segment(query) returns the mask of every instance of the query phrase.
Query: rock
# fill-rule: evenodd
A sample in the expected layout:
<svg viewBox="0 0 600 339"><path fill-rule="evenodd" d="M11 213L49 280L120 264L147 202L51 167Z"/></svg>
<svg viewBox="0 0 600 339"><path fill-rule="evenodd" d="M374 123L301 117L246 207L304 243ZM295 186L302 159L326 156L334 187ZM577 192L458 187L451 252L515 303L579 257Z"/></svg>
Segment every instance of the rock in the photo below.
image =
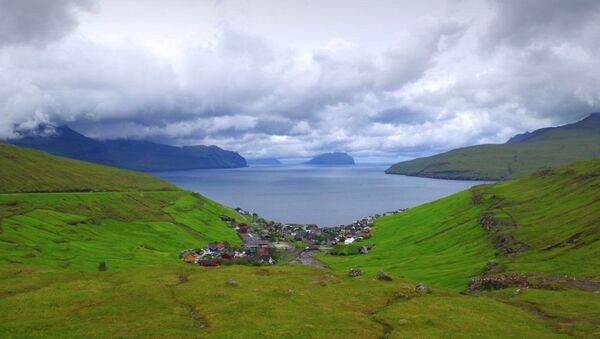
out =
<svg viewBox="0 0 600 339"><path fill-rule="evenodd" d="M351 268L348 273L348 276L351 277L355 277L360 276L362 275L362 271L359 269L355 268Z"/></svg>
<svg viewBox="0 0 600 339"><path fill-rule="evenodd" d="M287 294L290 295L294 294L294 290L292 288L288 288L286 291Z"/></svg>
<svg viewBox="0 0 600 339"><path fill-rule="evenodd" d="M377 275L377 280L386 281L391 281L393 280L391 276L384 272L379 272Z"/></svg>
<svg viewBox="0 0 600 339"><path fill-rule="evenodd" d="M239 284L236 280L232 279L228 279L226 283L227 285L236 287L240 285Z"/></svg>
<svg viewBox="0 0 600 339"><path fill-rule="evenodd" d="M420 283L417 284L415 288L415 291L420 294L426 294L428 291L428 289L425 284L424 284L420 282Z"/></svg>
<svg viewBox="0 0 600 339"><path fill-rule="evenodd" d="M493 261L487 261L483 271L483 275L488 275L502 273L503 269L503 267L497 263Z"/></svg>

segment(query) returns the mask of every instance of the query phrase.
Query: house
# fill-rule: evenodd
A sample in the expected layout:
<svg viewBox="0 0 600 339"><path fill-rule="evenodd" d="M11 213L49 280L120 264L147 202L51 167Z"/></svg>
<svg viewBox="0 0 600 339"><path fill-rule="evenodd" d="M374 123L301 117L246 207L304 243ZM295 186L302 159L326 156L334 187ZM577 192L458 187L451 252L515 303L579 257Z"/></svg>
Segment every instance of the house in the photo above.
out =
<svg viewBox="0 0 600 339"><path fill-rule="evenodd" d="M183 261L187 263L195 263L197 256L191 253L189 253L183 257Z"/></svg>
<svg viewBox="0 0 600 339"><path fill-rule="evenodd" d="M234 259L235 255L235 253L233 252L225 252L221 254L221 259L228 260Z"/></svg>
<svg viewBox="0 0 600 339"><path fill-rule="evenodd" d="M354 237L349 237L351 238L347 238L344 240L344 244L346 245L349 245L353 243L354 243L355 239Z"/></svg>
<svg viewBox="0 0 600 339"><path fill-rule="evenodd" d="M267 247L259 247L257 250L257 256L260 257L268 257L269 255L269 248Z"/></svg>
<svg viewBox="0 0 600 339"><path fill-rule="evenodd" d="M206 267L219 267L220 265L220 261L218 260L211 259L207 259L205 260L201 260L199 261L199 265Z"/></svg>
<svg viewBox="0 0 600 339"><path fill-rule="evenodd" d="M238 227L238 232L244 234L248 233L248 225L246 224L239 224Z"/></svg>

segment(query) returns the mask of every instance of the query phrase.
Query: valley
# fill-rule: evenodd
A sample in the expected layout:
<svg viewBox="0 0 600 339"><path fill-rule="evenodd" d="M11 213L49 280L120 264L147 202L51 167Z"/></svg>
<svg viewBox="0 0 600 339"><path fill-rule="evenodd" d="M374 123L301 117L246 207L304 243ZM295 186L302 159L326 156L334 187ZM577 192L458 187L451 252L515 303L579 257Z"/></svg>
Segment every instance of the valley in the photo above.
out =
<svg viewBox="0 0 600 339"><path fill-rule="evenodd" d="M340 338L349 336L374 337L438 336L448 332L468 332L481 337L513 336L546 337L574 336L591 338L598 334L600 314L598 245L600 162L595 160L541 172L513 181L479 186L424 205L373 219L370 237L353 243L373 246L367 254L333 255L327 250L299 255L296 265L293 258L260 265L239 264L205 267L184 263L178 256L182 249L199 247L225 240L234 248L243 248L242 239L230 224L252 224L251 213L235 211L194 193L179 190L158 179L133 173L127 186L97 179L102 191L22 193L0 193L0 308L14 310L0 314L0 336L19 336L33 333L43 337L74 337L87 335L180 337L184 336L221 337L278 336ZM59 165L63 159L6 145L12 153L12 165L27 168L19 162L38 158ZM69 165L82 171L105 171L103 175L121 174L119 170L69 160ZM526 274L526 278L507 285L473 283L497 279L511 274ZM50 177L70 178L52 167L31 166L46 176L40 183L53 182ZM588 283L584 284L546 278L564 275ZM77 176L73 176L69 191L78 189ZM19 191L13 182L4 191ZM358 276L348 274L351 268L361 270ZM378 279L384 271L392 281ZM313 268L311 259L324 263Z"/></svg>

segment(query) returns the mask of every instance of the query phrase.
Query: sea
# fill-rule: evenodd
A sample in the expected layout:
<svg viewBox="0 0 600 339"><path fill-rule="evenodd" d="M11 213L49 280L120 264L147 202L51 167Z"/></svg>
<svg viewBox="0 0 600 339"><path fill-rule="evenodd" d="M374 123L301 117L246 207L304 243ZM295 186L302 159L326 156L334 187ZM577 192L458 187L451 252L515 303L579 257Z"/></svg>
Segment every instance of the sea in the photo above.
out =
<svg viewBox="0 0 600 339"><path fill-rule="evenodd" d="M231 169L190 170L152 173L182 188L199 193L229 207L239 207L258 214L268 220L287 223L316 224L323 228L348 224L360 218L395 210L414 207L452 194L484 182L422 178L399 175L384 174L387 165L369 164L360 164L353 166L327 166L293 165L261 166Z"/></svg>

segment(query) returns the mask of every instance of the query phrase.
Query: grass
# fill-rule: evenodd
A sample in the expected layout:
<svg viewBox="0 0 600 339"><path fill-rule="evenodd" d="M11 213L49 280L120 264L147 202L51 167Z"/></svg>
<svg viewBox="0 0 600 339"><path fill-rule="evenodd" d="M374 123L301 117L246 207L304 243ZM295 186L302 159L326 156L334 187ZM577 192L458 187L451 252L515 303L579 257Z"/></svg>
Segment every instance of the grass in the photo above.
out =
<svg viewBox="0 0 600 339"><path fill-rule="evenodd" d="M600 220L600 159L540 173L516 181L478 187L398 214L377 219L368 243L374 245L370 254L322 257L332 269L279 265L269 267L233 266L207 268L182 263L177 256L182 249L198 247L215 240L225 240L236 246L242 245L238 237L218 216L224 214L242 221L236 212L194 193L177 190L143 190L135 176L121 186L99 181L96 187L122 188L116 192L24 193L0 194L0 311L0 337L44 337L55 338L106 337L166 337L249 338L258 337L323 338L486 337L554 338L567 336L599 337L600 295L576 290L549 291L508 289L472 295L461 295L470 277L479 274L487 260L496 260L509 270L598 277L598 239ZM529 247L527 251L510 256L502 255L477 220L483 213L515 222L505 232ZM78 176L66 177L63 169L49 165L44 173L53 185L65 179L68 188L81 187ZM360 267L365 275L351 279L344 273L350 267ZM381 269L393 275L393 281L378 281L374 276ZM76 169L84 178L87 165L91 174L105 169L87 164ZM422 295L414 291L418 280L426 283L431 291ZM62 159L44 155L36 159L61 163ZM109 271L98 272L98 262L105 261ZM4 187L20 187L10 180L2 180ZM45 186L43 178L36 191ZM232 278L237 286L225 283Z"/></svg>
<svg viewBox="0 0 600 339"><path fill-rule="evenodd" d="M469 279L480 272L486 260L494 258L494 250L489 239L477 221L481 209L470 203L470 192L465 191L446 198L411 209L399 214L380 218L376 220L369 243L374 244L372 251L367 254L342 257L338 256L324 256L320 258L334 269L344 271L356 266L369 273L384 271L391 274L450 288L464 289Z"/></svg>
<svg viewBox="0 0 600 339"><path fill-rule="evenodd" d="M480 273L487 261L492 260L499 262L509 271L563 274L598 279L600 272L600 186L600 160L582 162L549 171L540 172L518 180L489 185L479 186L443 199L414 208L402 213L377 219L370 242L375 244L370 254L346 257L324 256L323 260L334 269L343 271L355 266L372 273L379 270L448 288L465 289L470 278ZM479 223L479 217L484 214L508 216L516 225L503 232L530 248L523 252L508 256L495 249L490 237ZM474 203L472 198L474 193L481 197L482 202Z"/></svg>
<svg viewBox="0 0 600 339"><path fill-rule="evenodd" d="M401 174L436 178L482 180L500 180L518 178L541 169L563 165L582 160L590 160L600 156L600 114L595 114L580 122L565 126L537 131L528 139L516 143L479 145L457 149L445 153L398 163L390 167L386 172L392 174Z"/></svg>
<svg viewBox="0 0 600 339"><path fill-rule="evenodd" d="M241 218L235 212L199 195L181 191L169 192L76 193L20 194L0 195L0 210L5 217L0 220L0 261L18 263L28 263L53 267L61 267L69 270L90 271L97 270L99 261L106 261L110 270L121 270L136 267L179 262L178 254L183 249L200 247L215 240L228 241L234 246L241 246L241 241L235 232L219 219L220 214Z"/></svg>
<svg viewBox="0 0 600 339"><path fill-rule="evenodd" d="M474 337L517 337L546 338L559 337L558 333L547 327L542 319L497 297L464 296L441 289L420 297L413 290L413 284L403 280L388 282L379 281L370 276L352 278L309 267L295 266L258 267L233 266L210 269L187 265L165 266L122 272L82 273L20 265L0 265L0 308L11 312L0 312L0 337L38 336L67 338L99 336L104 337L167 337L246 338L256 337L279 338L378 338L387 333L392 337L416 337L463 336L467 333ZM191 317L190 310L205 327L201 328ZM228 279L234 279L239 286L227 286Z"/></svg>
<svg viewBox="0 0 600 339"><path fill-rule="evenodd" d="M43 152L0 143L0 193L35 192L70 192L93 191L170 191L179 189L163 180L145 174L103 166L65 158L53 156Z"/></svg>

